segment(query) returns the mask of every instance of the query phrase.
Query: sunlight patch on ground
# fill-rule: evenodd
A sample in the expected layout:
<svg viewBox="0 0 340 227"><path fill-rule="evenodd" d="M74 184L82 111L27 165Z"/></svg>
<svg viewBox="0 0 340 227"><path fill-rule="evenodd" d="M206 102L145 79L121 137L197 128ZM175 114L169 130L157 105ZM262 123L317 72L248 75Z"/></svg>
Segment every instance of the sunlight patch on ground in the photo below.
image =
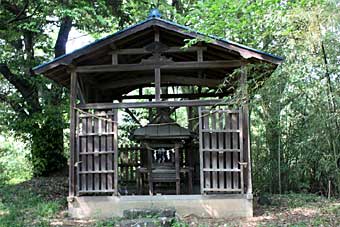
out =
<svg viewBox="0 0 340 227"><path fill-rule="evenodd" d="M296 215L301 215L311 217L315 216L319 211L318 209L306 208L295 208L290 211L291 214Z"/></svg>
<svg viewBox="0 0 340 227"><path fill-rule="evenodd" d="M9 211L4 211L0 210L0 216L8 215L9 213Z"/></svg>

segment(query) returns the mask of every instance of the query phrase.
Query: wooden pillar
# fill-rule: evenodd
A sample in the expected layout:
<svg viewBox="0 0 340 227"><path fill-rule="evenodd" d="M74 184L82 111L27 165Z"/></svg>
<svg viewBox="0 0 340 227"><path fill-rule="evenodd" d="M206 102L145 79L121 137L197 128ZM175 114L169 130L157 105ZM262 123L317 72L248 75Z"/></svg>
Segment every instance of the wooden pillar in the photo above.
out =
<svg viewBox="0 0 340 227"><path fill-rule="evenodd" d="M246 167L244 169L244 179L247 189L246 193L248 194L252 194L252 181L251 168L252 164L251 161L250 132L250 128L249 121L250 123L249 108L249 99L248 94L247 77L247 73L246 69L243 64L242 66L241 75L242 96L243 101L242 104L243 134L243 156L244 160L240 160L247 163Z"/></svg>
<svg viewBox="0 0 340 227"><path fill-rule="evenodd" d="M155 71L155 99L156 101L160 101L161 91L161 83L160 68L155 68L154 73Z"/></svg>
<svg viewBox="0 0 340 227"><path fill-rule="evenodd" d="M197 61L199 62L203 62L203 48L199 48L197 51Z"/></svg>
<svg viewBox="0 0 340 227"><path fill-rule="evenodd" d="M160 101L161 91L161 76L160 69L161 68L157 67L154 69L155 79L155 99L156 101ZM154 30L154 41L156 42L160 42L160 34L158 29L156 27Z"/></svg>
<svg viewBox="0 0 340 227"><path fill-rule="evenodd" d="M179 195L180 193L180 164L179 149L180 145L178 144L176 144L175 147L175 161L176 177L176 195Z"/></svg>
<svg viewBox="0 0 340 227"><path fill-rule="evenodd" d="M188 161L188 190L188 194L192 194L193 188L193 172L194 168L193 163L193 147L192 143L186 148L187 152L187 156L186 157Z"/></svg>
<svg viewBox="0 0 340 227"><path fill-rule="evenodd" d="M73 197L75 194L76 183L75 174L75 162L76 142L75 138L76 134L76 113L75 106L76 108L77 88L77 74L74 69L72 69L70 75L71 79L70 90L70 153L69 174L69 197Z"/></svg>
<svg viewBox="0 0 340 227"><path fill-rule="evenodd" d="M114 65L118 64L118 56L116 52L113 52L112 55L112 65Z"/></svg>
<svg viewBox="0 0 340 227"><path fill-rule="evenodd" d="M153 195L154 194L152 173L152 155L153 151L152 150L147 148L147 161L148 159L147 164L148 179L149 185L149 195Z"/></svg>
<svg viewBox="0 0 340 227"><path fill-rule="evenodd" d="M112 53L112 65L114 65L118 64L118 59L117 48L115 44L113 43L111 44L110 45L111 49L113 50Z"/></svg>
<svg viewBox="0 0 340 227"><path fill-rule="evenodd" d="M118 195L118 159L119 155L118 144L118 109L113 109L114 119L113 117L114 122L113 126L114 136L114 193L117 197Z"/></svg>

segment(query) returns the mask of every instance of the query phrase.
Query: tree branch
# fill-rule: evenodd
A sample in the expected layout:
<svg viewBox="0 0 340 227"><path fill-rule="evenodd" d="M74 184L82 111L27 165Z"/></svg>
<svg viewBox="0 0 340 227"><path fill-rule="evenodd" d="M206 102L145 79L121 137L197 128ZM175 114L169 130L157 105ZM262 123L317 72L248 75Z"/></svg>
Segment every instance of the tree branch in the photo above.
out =
<svg viewBox="0 0 340 227"><path fill-rule="evenodd" d="M8 105L17 113L23 115L27 117L28 116L26 112L25 113L24 108L21 107L18 102L13 101L15 100L10 99L10 96L8 94L4 94L0 93L0 102L2 102Z"/></svg>
<svg viewBox="0 0 340 227"><path fill-rule="evenodd" d="M29 83L28 81L12 73L7 65L3 63L0 63L0 73L18 90L26 101L30 103L32 107L32 111L39 111L40 109L39 101L37 100L36 91Z"/></svg>
<svg viewBox="0 0 340 227"><path fill-rule="evenodd" d="M15 21L23 19L22 17L27 9L28 9L29 2L30 1L26 0L24 7L19 11L18 7L17 6L13 7L10 8L14 11L10 11L15 14L16 14L15 17L7 21L7 24L11 23Z"/></svg>

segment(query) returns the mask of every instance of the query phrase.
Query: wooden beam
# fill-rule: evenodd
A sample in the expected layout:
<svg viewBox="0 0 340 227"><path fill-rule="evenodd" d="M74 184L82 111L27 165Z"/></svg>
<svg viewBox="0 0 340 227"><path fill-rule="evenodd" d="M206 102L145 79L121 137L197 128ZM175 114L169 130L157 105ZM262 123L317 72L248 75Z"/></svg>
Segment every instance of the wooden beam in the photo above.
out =
<svg viewBox="0 0 340 227"><path fill-rule="evenodd" d="M69 174L69 196L72 197L75 195L76 184L75 173L75 165L74 167L75 162L76 142L75 138L76 134L76 113L75 108L76 104L77 92L77 74L73 69L71 72L70 97L70 153Z"/></svg>
<svg viewBox="0 0 340 227"><path fill-rule="evenodd" d="M197 61L199 62L203 62L203 50L202 49L198 49L197 52Z"/></svg>
<svg viewBox="0 0 340 227"><path fill-rule="evenodd" d="M118 110L116 109L113 110L114 118L113 131L115 132L114 137L114 141L113 139L114 145L113 145L115 153L114 156L114 193L117 197L118 195L118 158L119 154L118 145Z"/></svg>
<svg viewBox="0 0 340 227"><path fill-rule="evenodd" d="M77 108L84 109L107 109L128 108L149 108L168 107L172 107L201 106L205 106L224 105L226 104L224 100L222 99L213 99L211 100L192 100L170 101L146 102L124 103L97 103L79 104L78 103Z"/></svg>
<svg viewBox="0 0 340 227"><path fill-rule="evenodd" d="M123 38L127 38L131 35L136 34L141 34L150 32L147 29L155 24L155 21L150 21L147 23L145 23L139 26L135 26L134 28L129 29L124 32L122 32L113 36L108 37L104 39L100 42L95 43L95 45L91 45L91 48L83 48L78 50L71 54L68 54L61 58L57 59L50 63L42 66L33 71L37 74L43 73L58 66L62 64L65 65L71 64L73 60L77 58L98 50L113 43L125 39ZM131 38L138 38L135 36L131 36Z"/></svg>
<svg viewBox="0 0 340 227"><path fill-rule="evenodd" d="M244 160L241 161L247 162L247 166L244 169L245 173L244 174L244 178L246 185L247 189L246 193L248 194L252 194L252 178L251 171L252 167L251 160L250 133L250 129L249 125L250 119L248 103L249 102L248 91L247 80L247 76L246 67L242 66L240 82L242 91L242 99L244 99L244 101L242 104L242 110L243 130L243 156Z"/></svg>
<svg viewBox="0 0 340 227"><path fill-rule="evenodd" d="M134 55L149 54L152 52L150 51L149 51L144 48L130 48L126 49L119 49L115 51L108 53L110 54L117 53L115 54L122 55ZM162 53L180 53L191 52L195 52L199 50L200 50L204 51L208 49L205 47L196 47L196 46L184 48L184 47L177 46L175 47L170 47L166 50L162 51Z"/></svg>
<svg viewBox="0 0 340 227"><path fill-rule="evenodd" d="M154 27L154 41L156 42L160 42L160 33L158 28Z"/></svg>
<svg viewBox="0 0 340 227"><path fill-rule="evenodd" d="M112 65L114 65L118 64L118 57L117 52L113 52L115 53L112 53Z"/></svg>
<svg viewBox="0 0 340 227"><path fill-rule="evenodd" d="M200 93L202 94L197 93L193 93L175 94L161 94L161 99L179 98L188 99L195 99L203 97L221 97L225 96L230 95L230 93L226 93L224 92L222 93ZM119 97L123 100L139 99L150 99L154 98L154 95L131 95L127 96L123 96Z"/></svg>
<svg viewBox="0 0 340 227"><path fill-rule="evenodd" d="M241 66L241 60L215 60L217 61L189 62L159 62L132 64L103 65L79 66L77 67L76 72L83 73L106 72L113 72L136 71L145 71L152 70L156 68L165 69L169 70L170 69L180 70L191 69L195 70L196 69L202 69L225 68L235 68Z"/></svg>
<svg viewBox="0 0 340 227"><path fill-rule="evenodd" d="M216 87L221 84L223 83L224 79L205 79L194 77L181 76L171 75L163 75L162 77L161 84L172 83L177 84L190 85L194 85L210 87ZM130 78L126 75L126 79L114 80L109 81L98 84L95 86L99 89L104 89L102 90L111 89L115 89L128 86L141 85L146 84L150 84L154 82L154 78L150 76L142 76L137 78L133 77L134 78Z"/></svg>
<svg viewBox="0 0 340 227"><path fill-rule="evenodd" d="M224 41L216 39L213 39L211 43L208 44L213 45L224 48L222 49L228 51L235 53L239 53L243 58L248 59L252 57L255 58L276 64L280 64L284 60L282 60L277 57L271 56L265 53L260 53L260 52L238 44ZM206 36L198 33L194 33L189 30L184 29L175 25L170 24L160 20L155 21L155 25L165 29L170 30L188 37L202 39L203 41L206 37Z"/></svg>
<svg viewBox="0 0 340 227"><path fill-rule="evenodd" d="M155 99L156 101L160 101L161 91L161 77L160 70L159 68L155 68L154 72L155 70Z"/></svg>

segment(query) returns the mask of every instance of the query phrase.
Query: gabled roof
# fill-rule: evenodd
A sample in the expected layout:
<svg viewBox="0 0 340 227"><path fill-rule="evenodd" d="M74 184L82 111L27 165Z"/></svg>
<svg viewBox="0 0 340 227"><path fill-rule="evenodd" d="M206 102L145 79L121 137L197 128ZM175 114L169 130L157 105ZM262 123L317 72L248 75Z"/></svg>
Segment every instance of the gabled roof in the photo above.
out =
<svg viewBox="0 0 340 227"><path fill-rule="evenodd" d="M277 65L283 61L283 58L258 50L249 47L224 39L209 35L203 34L192 29L167 20L162 19L157 15L153 15L145 20L113 34L105 37L72 52L61 56L54 59L46 63L40 65L33 68L33 70L36 74L45 73L50 70L63 66L71 64L73 60L90 53L95 51L114 42L124 38L135 33L154 26L159 27L163 29L172 31L186 36L192 38L197 38L201 39L210 38L213 40L210 44L214 45L239 53L242 57L246 59L253 58Z"/></svg>

